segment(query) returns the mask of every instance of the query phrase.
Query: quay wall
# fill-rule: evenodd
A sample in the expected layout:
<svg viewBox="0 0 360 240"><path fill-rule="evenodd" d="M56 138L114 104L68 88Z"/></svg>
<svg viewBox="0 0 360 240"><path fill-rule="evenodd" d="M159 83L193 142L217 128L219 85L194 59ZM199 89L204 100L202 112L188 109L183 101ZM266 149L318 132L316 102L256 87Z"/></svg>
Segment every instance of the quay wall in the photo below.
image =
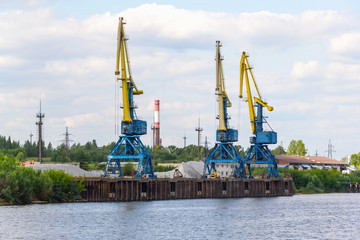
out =
<svg viewBox="0 0 360 240"><path fill-rule="evenodd" d="M82 192L82 196L83 200L91 202L109 202L132 201L167 200L174 199L190 199L213 198L232 198L257 197L293 196L294 192L292 178L272 179L234 179L230 178L222 179L186 179L182 178L176 179L150 179L128 178L85 178L84 183L86 191Z"/></svg>

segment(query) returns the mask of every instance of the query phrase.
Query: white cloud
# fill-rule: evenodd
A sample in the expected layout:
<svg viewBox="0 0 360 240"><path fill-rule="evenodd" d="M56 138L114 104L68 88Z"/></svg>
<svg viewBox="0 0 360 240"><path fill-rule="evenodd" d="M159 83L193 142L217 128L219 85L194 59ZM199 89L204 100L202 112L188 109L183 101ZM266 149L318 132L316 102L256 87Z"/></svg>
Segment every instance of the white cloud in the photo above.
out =
<svg viewBox="0 0 360 240"><path fill-rule="evenodd" d="M300 62L295 62L293 65L292 71L291 74L296 78L305 78L311 76L316 76L321 70L320 64L316 61L313 60L306 63Z"/></svg>
<svg viewBox="0 0 360 240"><path fill-rule="evenodd" d="M335 55L335 57L345 60L354 59L359 60L360 58L360 31L355 31L357 32L353 32L345 33L339 36L337 36L331 39L330 44L330 54Z"/></svg>
<svg viewBox="0 0 360 240"><path fill-rule="evenodd" d="M99 113L89 113L87 114L83 114L64 118L65 124L66 126L71 127L77 127L86 125L87 126L99 126L104 119L103 118Z"/></svg>
<svg viewBox="0 0 360 240"><path fill-rule="evenodd" d="M104 72L104 70L110 70L108 66L112 65L114 61L112 61L113 59L106 58L92 57L89 57L81 59L66 59L59 60L49 61L45 63L44 71L55 74L60 74L91 75L91 74Z"/></svg>
<svg viewBox="0 0 360 240"><path fill-rule="evenodd" d="M35 119L34 114L37 110L39 92L46 93L45 105L47 137L57 141L67 125L83 139L88 140L92 139L113 140L108 134L113 129L114 81L116 35L118 16L125 16L127 23L125 31L129 38L129 51L134 80L140 89L144 90L144 96L134 98L139 105L138 114L146 119L149 127L153 114L153 98L160 99L162 132L165 145L176 143L181 146L184 130L188 129L189 144L196 142L195 128L199 114L202 116L203 136L214 143L216 106L214 98L215 52L215 40L221 40L224 44L222 51L225 57L224 65L227 91L234 106L230 111L235 112L238 95L239 74L238 63L241 51L249 49L259 55L255 63L264 62L267 68L254 70L261 92L276 109L270 116L269 122L274 124L284 140L300 136L305 132L314 135L327 135L326 131L319 127L323 119L328 119L327 127L335 126L342 134L353 127L353 121L346 121L351 126L340 127L337 121L345 116L359 117L356 112L357 93L360 88L360 68L357 62L359 50L358 20L352 13L337 11L307 11L299 14L277 13L266 11L243 13L196 11L176 8L170 5L145 4L115 14L108 12L94 15L83 20L71 17L62 17L53 9L38 8L33 10L0 12L0 69L5 68L0 84L3 90L0 94L0 111L4 117L0 124L13 123L12 129L22 124L33 130ZM241 132L241 144L248 146L249 128L247 108L242 107L241 130L246 129L246 134ZM319 51L317 55L309 51L309 45L314 44L329 45L329 53L334 61L329 63L327 53ZM13 130L14 137L27 135L31 131L24 132ZM234 113L230 125L236 125L238 118ZM287 50L293 59L282 58ZM148 135L143 139L152 139Z"/></svg>
<svg viewBox="0 0 360 240"><path fill-rule="evenodd" d="M0 68L17 67L22 65L26 62L25 61L24 59L12 56L11 55L3 56L0 55Z"/></svg>

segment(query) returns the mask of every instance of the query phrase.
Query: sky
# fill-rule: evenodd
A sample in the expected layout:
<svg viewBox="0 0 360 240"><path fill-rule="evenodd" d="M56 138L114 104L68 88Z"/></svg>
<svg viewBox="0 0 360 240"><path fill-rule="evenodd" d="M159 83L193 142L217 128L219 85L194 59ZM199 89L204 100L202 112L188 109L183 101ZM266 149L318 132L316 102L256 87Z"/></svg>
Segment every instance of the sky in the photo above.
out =
<svg viewBox="0 0 360 240"><path fill-rule="evenodd" d="M30 133L34 134L33 140L37 140L36 117L41 99L44 116L44 140L56 146L61 144L67 126L74 143L84 143L95 138L99 146L118 140L115 130L115 72L117 26L119 17L124 17L126 23L125 28L133 78L136 84L145 93L134 98L138 106L137 115L148 123L148 134L141 137L145 145L151 145L152 134L150 127L153 123L154 99L160 99L160 133L164 147L172 144L182 148L186 134L187 144L197 144L197 134L195 130L199 118L203 129L201 142L204 146L206 136L209 146L215 145L217 105L215 94L215 42L220 39L226 90L233 105L229 110L231 118L230 126L239 130L239 141L236 143L248 148L251 131L247 103L239 100L239 63L242 52L246 51L262 96L275 110L271 112L264 111L269 123L278 136L278 143L287 148L291 140L303 140L310 155L326 156L330 138L334 147L333 158L340 160L343 156L360 152L360 129L357 122L360 117L360 2L347 0L341 1L280 1L221 1L190 0L174 1L120 1L18 0L10 1L0 0L0 135L8 136L23 143L30 138ZM271 145L270 150L278 145Z"/></svg>

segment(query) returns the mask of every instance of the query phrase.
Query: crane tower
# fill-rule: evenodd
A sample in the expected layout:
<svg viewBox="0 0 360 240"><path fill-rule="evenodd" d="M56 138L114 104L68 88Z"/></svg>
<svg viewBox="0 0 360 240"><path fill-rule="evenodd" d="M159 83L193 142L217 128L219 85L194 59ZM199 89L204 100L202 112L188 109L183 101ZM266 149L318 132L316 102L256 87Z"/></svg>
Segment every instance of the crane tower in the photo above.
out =
<svg viewBox="0 0 360 240"><path fill-rule="evenodd" d="M237 177L246 178L248 174L251 179L253 177L251 171L250 164L267 164L268 166L267 177L279 177L279 174L276 160L268 148L268 144L277 144L277 133L273 131L263 115L263 110L264 106L268 111L273 111L273 107L268 105L268 103L262 99L260 94L248 61L248 57L244 51L240 63L240 98L242 98L243 85L244 79L246 83L247 100L243 100L248 103L251 127L253 136L250 137L251 146L245 157L241 160L234 171L234 175ZM258 96L259 97L252 97L249 78L249 73L249 72ZM268 124L270 131L264 131L263 126L264 123ZM248 173L246 173L246 166L248 169ZM255 115L255 107L257 111Z"/></svg>
<svg viewBox="0 0 360 240"><path fill-rule="evenodd" d="M203 177L206 178L210 175L210 178L216 178L220 176L220 175L216 169L216 163L233 163L233 166L235 166L240 158L240 156L233 145L238 139L238 131L229 127L229 120L230 118L226 109L232 105L225 90L225 86L222 65L222 61L223 59L220 53L220 41L216 41L216 83L215 94L217 97L219 114L217 118L219 120L219 124L218 128L216 132L216 141L215 145L211 150L208 156L205 161L203 173Z"/></svg>
<svg viewBox="0 0 360 240"><path fill-rule="evenodd" d="M140 135L143 135L147 133L147 125L146 121L140 120L138 119L135 111L136 107L133 100L133 96L143 94L143 91L138 89L132 78L130 68L130 63L128 55L125 35L124 32L124 22L121 16L119 20L117 40L117 48L116 69L115 73L117 82L119 82L122 89L122 100L123 118L121 124L121 134L114 148L107 157L107 163L105 173L104 175L107 176L111 174L120 177L124 176L123 175L120 161L126 162L131 161L138 160L138 165L136 177L141 177L146 176L150 178L155 178L154 170L152 162L152 157L149 152L149 150L145 147L140 139Z"/></svg>

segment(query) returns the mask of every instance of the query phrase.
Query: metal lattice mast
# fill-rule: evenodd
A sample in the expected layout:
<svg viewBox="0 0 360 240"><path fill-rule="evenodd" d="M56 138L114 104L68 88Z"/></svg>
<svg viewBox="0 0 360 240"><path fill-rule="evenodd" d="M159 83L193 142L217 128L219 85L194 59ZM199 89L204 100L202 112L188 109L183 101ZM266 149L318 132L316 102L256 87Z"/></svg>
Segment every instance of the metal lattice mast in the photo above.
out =
<svg viewBox="0 0 360 240"><path fill-rule="evenodd" d="M329 139L328 148L328 150L326 151L328 154L328 158L333 158L333 154L331 153L336 152L334 149L335 148L333 144L332 146L331 139Z"/></svg>
<svg viewBox="0 0 360 240"><path fill-rule="evenodd" d="M205 137L205 141L204 145L205 144L204 148L204 152L205 158L208 154L208 146L209 142L207 141L207 137Z"/></svg>
<svg viewBox="0 0 360 240"><path fill-rule="evenodd" d="M194 130L198 132L198 159L200 162L200 147L201 133L203 130L200 126L200 117L198 120L198 127Z"/></svg>
<svg viewBox="0 0 360 240"><path fill-rule="evenodd" d="M65 136L65 138L62 142L64 143L66 152L66 156L70 159L70 142L74 141L71 138L70 140L70 135L73 135L68 132L68 128L66 125L66 132L63 134L61 135Z"/></svg>
<svg viewBox="0 0 360 240"><path fill-rule="evenodd" d="M40 165L42 162L42 133L43 119L45 116L45 114L41 112L41 100L40 102L40 108L39 113L36 114L36 116L39 120L36 123L37 126L38 124L38 154Z"/></svg>

